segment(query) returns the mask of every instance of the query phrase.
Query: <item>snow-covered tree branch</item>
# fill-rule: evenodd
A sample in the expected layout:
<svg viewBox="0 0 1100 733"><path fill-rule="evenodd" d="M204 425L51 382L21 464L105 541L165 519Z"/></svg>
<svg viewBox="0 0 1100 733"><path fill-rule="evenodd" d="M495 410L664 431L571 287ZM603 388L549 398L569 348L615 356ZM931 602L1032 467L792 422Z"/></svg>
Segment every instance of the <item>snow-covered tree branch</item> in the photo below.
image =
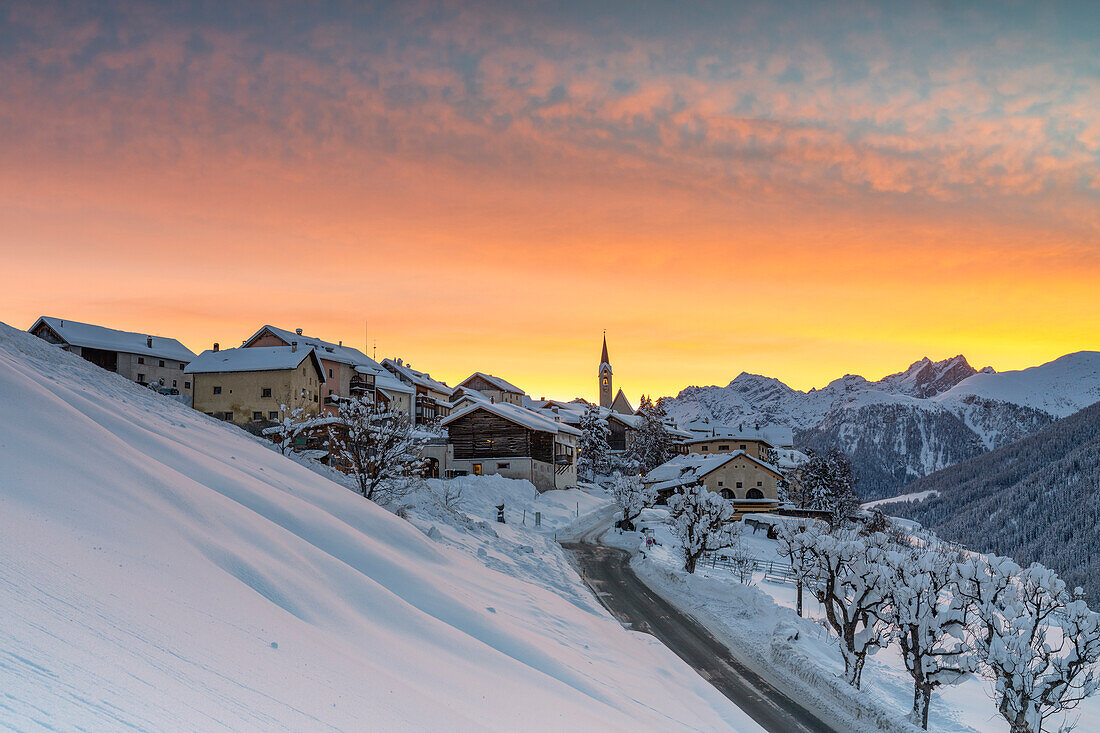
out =
<svg viewBox="0 0 1100 733"><path fill-rule="evenodd" d="M365 498L381 503L387 503L408 492L425 469L422 451L425 440L413 433L408 416L402 413L381 410L375 403L356 399L341 400L338 415L328 421L330 445L340 464L354 480L359 491Z"/></svg>
<svg viewBox="0 0 1100 733"><path fill-rule="evenodd" d="M641 514L642 510L653 505L657 499L657 490L652 486L646 487L639 476L631 474L626 475L616 474L612 482L611 491L616 504L622 512L622 522L624 526L629 525Z"/></svg>
<svg viewBox="0 0 1100 733"><path fill-rule="evenodd" d="M679 489L668 501L671 514L673 532L679 538L684 556L684 569L689 573L694 573L697 562L704 553L729 548L735 543L742 525L733 521L735 509L732 503L699 483Z"/></svg>

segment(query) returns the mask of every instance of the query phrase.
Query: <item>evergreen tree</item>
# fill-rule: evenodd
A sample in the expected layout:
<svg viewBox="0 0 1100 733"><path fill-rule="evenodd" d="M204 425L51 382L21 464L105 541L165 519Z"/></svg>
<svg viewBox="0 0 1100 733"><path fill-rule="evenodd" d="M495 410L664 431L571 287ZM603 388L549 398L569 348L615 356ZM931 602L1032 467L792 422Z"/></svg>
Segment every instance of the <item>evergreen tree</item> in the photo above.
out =
<svg viewBox="0 0 1100 733"><path fill-rule="evenodd" d="M608 441L610 430L605 419L601 415L599 406L589 404L582 416L580 427L582 434L579 447L578 470L592 481L596 475L605 475L609 470L610 447Z"/></svg>
<svg viewBox="0 0 1100 733"><path fill-rule="evenodd" d="M629 456L637 461L643 473L647 473L654 468L668 461L673 456L673 447L672 438L668 431L666 423L667 418L663 407L659 402L655 403L647 396L643 395L636 414L642 417L642 423L638 430Z"/></svg>
<svg viewBox="0 0 1100 733"><path fill-rule="evenodd" d="M846 455L834 448L823 454L807 451L808 459L792 473L788 495L800 508L829 512L831 524L836 525L843 522L859 508L859 501L855 493L855 482L850 461Z"/></svg>

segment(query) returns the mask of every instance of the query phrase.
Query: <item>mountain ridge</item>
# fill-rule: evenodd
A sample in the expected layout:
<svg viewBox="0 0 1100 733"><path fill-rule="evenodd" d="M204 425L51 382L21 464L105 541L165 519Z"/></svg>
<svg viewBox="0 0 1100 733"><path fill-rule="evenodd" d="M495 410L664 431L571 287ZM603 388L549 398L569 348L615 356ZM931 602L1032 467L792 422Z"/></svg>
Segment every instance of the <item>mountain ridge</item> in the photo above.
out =
<svg viewBox="0 0 1100 733"><path fill-rule="evenodd" d="M852 455L862 492L868 499L890 495L910 481L1025 436L1100 399L1100 351L1078 351L1028 369L1002 372L986 367L976 370L962 354L936 361L924 356L903 370L873 381L852 373L833 380L823 387L801 392L776 378L741 371L727 386L688 386L675 397L661 398L667 412L681 426L700 421L730 424L761 422L788 426L793 430L797 447L819 449L838 447Z"/></svg>

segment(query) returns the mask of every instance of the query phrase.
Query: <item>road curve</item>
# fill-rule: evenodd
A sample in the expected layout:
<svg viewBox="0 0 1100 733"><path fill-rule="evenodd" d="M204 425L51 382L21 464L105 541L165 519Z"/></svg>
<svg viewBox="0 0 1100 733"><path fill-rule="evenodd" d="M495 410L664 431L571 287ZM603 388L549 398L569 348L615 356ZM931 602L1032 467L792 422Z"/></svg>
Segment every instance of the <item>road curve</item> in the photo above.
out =
<svg viewBox="0 0 1100 733"><path fill-rule="evenodd" d="M582 571L587 582L603 605L621 622L636 630L651 634L690 665L705 679L764 728L774 733L810 733L829 732L833 729L733 657L728 648L717 640L693 618L677 609L643 583L629 566L630 555L626 551L601 545L582 543L562 543L563 547Z"/></svg>

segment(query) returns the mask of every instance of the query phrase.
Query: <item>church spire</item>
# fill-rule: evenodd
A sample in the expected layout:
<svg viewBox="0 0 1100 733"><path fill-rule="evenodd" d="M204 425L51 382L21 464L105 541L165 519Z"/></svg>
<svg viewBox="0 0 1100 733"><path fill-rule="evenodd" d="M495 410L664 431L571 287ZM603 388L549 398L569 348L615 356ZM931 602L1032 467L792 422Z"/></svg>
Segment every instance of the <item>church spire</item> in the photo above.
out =
<svg viewBox="0 0 1100 733"><path fill-rule="evenodd" d="M599 367L599 387L600 407L610 408L613 402L612 395L612 370L609 361L606 340L606 330L604 330L601 363Z"/></svg>

